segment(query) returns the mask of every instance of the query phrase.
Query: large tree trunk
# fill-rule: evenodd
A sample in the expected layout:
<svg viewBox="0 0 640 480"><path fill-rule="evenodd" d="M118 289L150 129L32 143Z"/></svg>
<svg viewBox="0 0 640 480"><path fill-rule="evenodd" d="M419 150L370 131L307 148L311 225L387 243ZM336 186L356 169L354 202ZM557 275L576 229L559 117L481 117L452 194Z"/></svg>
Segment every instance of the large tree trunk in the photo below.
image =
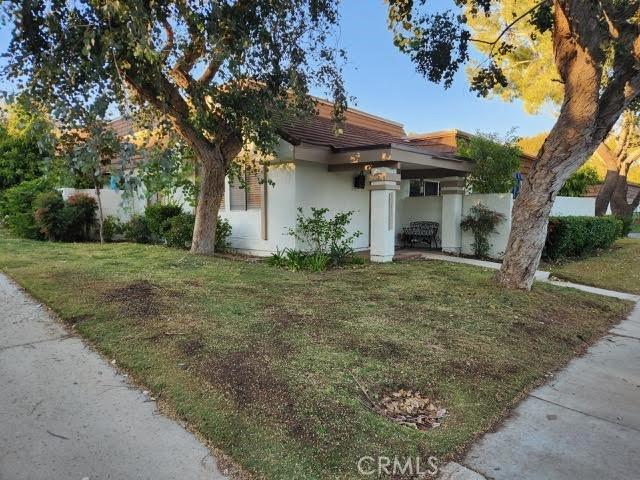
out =
<svg viewBox="0 0 640 480"><path fill-rule="evenodd" d="M606 214L613 194L615 190L618 179L619 162L617 160L616 156L611 151L608 146L603 143L597 148L597 153L607 167L607 171L604 182L601 187L596 198L595 209L596 216L602 216Z"/></svg>
<svg viewBox="0 0 640 480"><path fill-rule="evenodd" d="M200 158L200 189L196 208L195 221L191 251L192 253L208 255L212 255L215 250L216 231L218 214L225 190L225 174L224 161L213 147L204 151L198 151Z"/></svg>
<svg viewBox="0 0 640 480"><path fill-rule="evenodd" d="M628 199L628 182L627 178L629 167L624 162L620 169L617 179L615 189L611 198L611 208L612 214L621 217L627 217L631 215L635 209L632 204L629 204Z"/></svg>
<svg viewBox="0 0 640 480"><path fill-rule="evenodd" d="M511 230L505 255L501 269L497 275L498 282L505 287L529 290L533 284L534 276L540 260L546 237L549 215L557 194L567 179L594 151L603 140L613 124L604 129L597 126L600 82L602 74L601 59L593 59L590 50L574 41L576 33L568 21L573 15L584 16L585 26L595 21L588 10L556 0L554 11L554 27L553 36L555 59L562 79L565 85L565 95L558 119L542 147L529 173L524 179L522 189L514 205Z"/></svg>
<svg viewBox="0 0 640 480"><path fill-rule="evenodd" d="M513 207L512 225L506 252L501 269L497 277L500 284L510 288L529 290L533 284L534 276L538 266L546 239L549 216L557 194L573 171L592 153L584 142L565 142L565 138L571 138L576 132L575 128L559 121L552 130L529 174L523 182L523 186Z"/></svg>
<svg viewBox="0 0 640 480"><path fill-rule="evenodd" d="M607 170L604 182L601 186L596 198L595 207L595 216L601 216L606 215L614 191L615 191L618 180L618 171Z"/></svg>

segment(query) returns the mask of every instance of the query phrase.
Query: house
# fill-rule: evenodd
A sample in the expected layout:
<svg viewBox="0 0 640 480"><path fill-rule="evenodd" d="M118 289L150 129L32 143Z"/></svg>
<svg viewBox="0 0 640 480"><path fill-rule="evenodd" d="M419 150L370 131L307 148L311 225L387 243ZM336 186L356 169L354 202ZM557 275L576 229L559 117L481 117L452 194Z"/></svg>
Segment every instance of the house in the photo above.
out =
<svg viewBox="0 0 640 480"><path fill-rule="evenodd" d="M289 125L284 129L276 158L271 161L266 174L275 185L259 184L258 178L246 178L250 187L247 191L234 184L227 186L220 214L232 224L231 246L241 251L257 255L267 255L279 249L300 247L287 231L295 225L298 206L307 211L312 207L327 207L331 212L354 211L350 230L363 232L354 244L355 250L370 250L371 261L390 262L399 243L402 228L413 221L429 221L438 223L438 245L445 251L455 253L471 253L471 240L460 231L460 221L466 210L479 200L497 210L511 211L512 194L492 195L464 195L464 178L473 168L473 163L456 156L458 142L471 135L455 130L412 136L407 136L401 124L352 109L348 111L342 132L338 136L334 132L335 127L330 117L330 103L318 101L319 114L308 121ZM502 240L494 243L496 257L503 251L510 226L509 221L501 225L499 235Z"/></svg>
<svg viewBox="0 0 640 480"><path fill-rule="evenodd" d="M230 222L232 229L230 240L232 248L244 253L263 256L288 248L303 248L288 232L296 225L298 207L308 213L311 207L328 208L330 212L354 211L349 233L362 232L353 245L357 251L369 251L371 260L378 262L391 261L397 247L401 246L401 232L412 222L423 221L437 223L436 247L453 254L471 254L473 239L470 233L461 231L460 221L469 210L479 202L506 216L491 239L490 257L500 257L505 250L511 225L512 194L475 194L464 191L465 176L475 168L473 162L456 155L459 143L472 137L466 132L451 130L408 136L399 123L350 108L341 132L337 133L331 117L331 103L318 99L318 115L307 120L292 123L283 128L276 153L260 176L266 175L269 182L263 182L256 175L246 177L247 189L228 181L219 214ZM593 215L595 204L594 199L557 199L552 215L580 214ZM111 206L119 204L118 191L108 195L108 214L115 214L124 220L132 213L141 213L145 208L140 203L110 211ZM115 120L112 126L122 135L133 133L130 122ZM527 174L534 157L522 155L522 173ZM65 196L71 194L73 189L64 189ZM182 202L179 194L173 201ZM192 209L184 203L185 210Z"/></svg>

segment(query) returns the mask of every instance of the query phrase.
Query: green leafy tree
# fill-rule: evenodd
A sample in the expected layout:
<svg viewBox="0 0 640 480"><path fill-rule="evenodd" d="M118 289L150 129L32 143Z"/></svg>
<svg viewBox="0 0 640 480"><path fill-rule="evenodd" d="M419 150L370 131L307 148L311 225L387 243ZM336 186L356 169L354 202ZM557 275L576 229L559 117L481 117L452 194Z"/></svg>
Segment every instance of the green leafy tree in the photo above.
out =
<svg viewBox="0 0 640 480"><path fill-rule="evenodd" d="M97 95L115 100L122 111L136 113L141 108L167 120L173 129L193 151L198 163L200 185L191 252L211 255L214 250L217 213L223 196L225 176L243 147L249 145L261 152L272 153L279 140L278 132L288 118L313 114L315 104L308 91L315 86L323 88L335 98L334 116L340 120L346 103L339 66L342 52L336 48L334 32L339 20L336 0L293 0L282 2L259 0L229 2L225 0L198 1L194 0L128 1L96 0L37 2L30 0L7 0L2 3L3 12L14 21L13 35L7 53L9 76L26 80L25 87L33 94L50 102L60 115L73 111ZM65 120L64 126L81 127Z"/></svg>
<svg viewBox="0 0 640 480"><path fill-rule="evenodd" d="M133 153L133 146L121 140L105 119L107 103L98 101L91 104L86 108L78 108L75 113L75 117L82 119L79 128L63 131L59 139L59 145L58 149L68 168L74 175L89 179L95 192L98 211L98 227L100 243L104 243L103 229L104 225L104 218L101 195L102 188L110 174L118 158L122 161L126 161Z"/></svg>
<svg viewBox="0 0 640 480"><path fill-rule="evenodd" d="M520 157L522 153L516 138L508 137L504 140L494 134L477 134L469 140L462 142L458 149L458 155L474 161L474 169L466 179L468 187L475 193L509 193L516 184L515 175L520 170Z"/></svg>
<svg viewBox="0 0 640 480"><path fill-rule="evenodd" d="M547 35L552 46L558 83L562 86L563 99L556 122L525 179L514 206L512 227L503 263L497 278L502 285L512 288L531 289L545 241L549 215L556 196L570 175L577 170L605 139L620 117L640 95L640 31L637 26L640 15L640 0L604 0L597 2L589 0L541 0L523 12L505 18L500 7L506 5L505 0L454 0L458 10L426 7L426 0L389 0L389 18L396 46L412 58L418 72L430 80L450 86L457 71L471 62L470 44L486 49L485 59L476 66L471 78L471 89L483 96L509 87L509 75L505 66L506 59L516 51L526 33L519 34L514 28L527 22L535 29L528 35L531 40ZM489 38L475 35L469 23L479 16L494 18L502 27L496 36ZM532 62L548 62L548 58L541 56L526 59Z"/></svg>
<svg viewBox="0 0 640 480"><path fill-rule="evenodd" d="M53 156L53 128L51 123L43 112L22 102L16 101L8 105L5 117L0 124L0 192L24 181L33 180L45 174L46 158Z"/></svg>
<svg viewBox="0 0 640 480"><path fill-rule="evenodd" d="M588 191L590 186L596 185L600 183L600 178L595 168L585 165L572 174L567 180L559 192L560 196L579 197L585 195Z"/></svg>

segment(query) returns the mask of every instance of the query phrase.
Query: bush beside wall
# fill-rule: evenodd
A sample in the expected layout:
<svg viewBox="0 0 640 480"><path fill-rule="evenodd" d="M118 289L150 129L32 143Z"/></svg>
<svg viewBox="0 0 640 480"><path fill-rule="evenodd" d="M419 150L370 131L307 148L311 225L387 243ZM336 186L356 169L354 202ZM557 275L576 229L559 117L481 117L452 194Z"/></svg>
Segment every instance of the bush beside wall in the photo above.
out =
<svg viewBox="0 0 640 480"><path fill-rule="evenodd" d="M622 236L624 227L622 221L613 217L599 217L568 216L564 217L550 217L546 242L543 254L546 258L553 260L568 257L578 257L587 255L599 249L605 249L611 247L616 240Z"/></svg>
<svg viewBox="0 0 640 480"><path fill-rule="evenodd" d="M43 237L36 223L34 216L35 209L33 204L36 197L40 194L52 190L51 185L44 179L40 178L34 180L26 181L4 191L0 196L0 219L12 234L22 238L35 239L42 239Z"/></svg>

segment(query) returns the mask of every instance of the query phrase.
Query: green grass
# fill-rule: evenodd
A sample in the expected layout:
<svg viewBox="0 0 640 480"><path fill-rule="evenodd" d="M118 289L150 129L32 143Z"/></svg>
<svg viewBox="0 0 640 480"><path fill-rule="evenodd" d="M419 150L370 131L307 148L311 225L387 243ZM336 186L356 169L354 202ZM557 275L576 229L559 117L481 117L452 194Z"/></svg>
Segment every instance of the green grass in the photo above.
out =
<svg viewBox="0 0 640 480"><path fill-rule="evenodd" d="M290 272L258 263L198 257L164 247L127 244L57 244L0 238L0 270L10 275L110 358L153 392L167 410L184 420L252 474L271 479L358 478L356 463L361 456L451 456L502 418L524 393L581 351L628 312L630 303L540 284L530 293L498 290L488 270L428 260L359 267L322 273ZM373 395L401 387L418 390L448 410L449 416L440 428L421 432L392 422L367 408L355 378Z"/></svg>
<svg viewBox="0 0 640 480"><path fill-rule="evenodd" d="M567 260L557 264L547 264L540 268L551 270L552 275L565 280L617 291L640 294L640 239L625 238L620 240L609 250L601 252L597 255L577 260Z"/></svg>

